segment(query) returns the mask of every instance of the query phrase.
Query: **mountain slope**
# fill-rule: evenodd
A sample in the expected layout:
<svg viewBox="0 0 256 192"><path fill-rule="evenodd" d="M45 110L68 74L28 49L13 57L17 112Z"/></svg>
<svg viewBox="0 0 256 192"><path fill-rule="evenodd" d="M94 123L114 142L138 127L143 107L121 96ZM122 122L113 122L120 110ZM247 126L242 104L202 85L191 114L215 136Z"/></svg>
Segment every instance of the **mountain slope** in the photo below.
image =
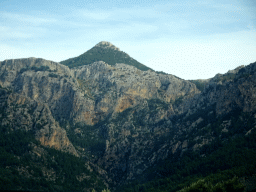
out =
<svg viewBox="0 0 256 192"><path fill-rule="evenodd" d="M1 108L1 133L7 130L6 134L22 131L28 133L38 141L37 147L47 150L52 147L60 151L67 152L76 156L80 159L71 162L81 161L90 165L90 170L103 179L114 190L118 188L125 189L123 186L136 180L142 183L152 182L156 181L157 185L151 185L152 191L167 191L171 188L159 188L159 182L168 181L176 189L181 183L174 183L178 181L187 182L195 182L199 177L195 172L205 177L216 173L216 169L210 169L214 158L226 153L223 163L218 161L219 170L224 172L230 169L241 169L232 163L228 166L228 159L236 158L236 156L229 157L233 149L225 148L227 143L241 144L241 150L234 149L235 154L246 154L253 163L255 157L247 154L254 154L254 144L250 145L246 140L251 140L255 139L256 99L256 63L238 69L223 75L218 75L199 87L193 82L180 79L172 75L157 73L151 70L143 71L133 66L125 64L115 64L111 65L102 61L98 61L90 64L72 68L45 59L28 58L0 62ZM250 170L242 157L239 166L244 163L247 170L254 171L252 166ZM80 180L80 171L77 176L72 178L75 183ZM48 157L54 159L58 151L55 151ZM200 167L204 167L205 172L201 172ZM2 153L15 153L10 150ZM136 184L134 188L130 191L137 191ZM242 172L241 177L249 172ZM187 179L190 174L193 180ZM15 170L16 165L10 165ZM27 151L32 153L30 147ZM11 148L7 142L7 148ZM26 150L21 153L27 154ZM240 137L239 141L234 140ZM116 49L107 47L106 49Z"/></svg>
<svg viewBox="0 0 256 192"><path fill-rule="evenodd" d="M135 187L125 189L122 191L176 191L197 180L205 177L208 181L215 182L231 179L235 176L239 176L242 181L247 185L248 190L256 189L255 183L252 178L255 178L256 168L256 145L255 141L256 127L256 83L255 79L256 75L256 63L251 64L242 68L235 73L233 78L226 79L229 73L222 75L217 79L206 85L203 92L190 99L184 101L178 108L183 108L184 111L169 118L172 123L171 129L176 130L175 136L169 139L170 144L163 145L164 152L170 151L166 158L157 162L150 168L144 172L143 177L137 180L140 184L136 186L134 183L129 185ZM155 157L161 159L161 153L155 152Z"/></svg>
<svg viewBox="0 0 256 192"><path fill-rule="evenodd" d="M110 65L114 65L117 63L122 63L133 66L143 71L151 70L151 69L132 58L127 54L108 42L102 41L86 52L81 55L77 57L68 59L60 62L62 64L67 66L71 68L80 66L84 65L88 65L98 61L103 61L108 64Z"/></svg>
<svg viewBox="0 0 256 192"><path fill-rule="evenodd" d="M107 188L102 179L96 171L92 172L91 164L78 157L77 151L69 140L65 130L59 127L58 123L55 122L48 107L41 103L19 95L3 88L0 88L0 163L0 190L29 191L86 191L90 192L94 189L100 190Z"/></svg>

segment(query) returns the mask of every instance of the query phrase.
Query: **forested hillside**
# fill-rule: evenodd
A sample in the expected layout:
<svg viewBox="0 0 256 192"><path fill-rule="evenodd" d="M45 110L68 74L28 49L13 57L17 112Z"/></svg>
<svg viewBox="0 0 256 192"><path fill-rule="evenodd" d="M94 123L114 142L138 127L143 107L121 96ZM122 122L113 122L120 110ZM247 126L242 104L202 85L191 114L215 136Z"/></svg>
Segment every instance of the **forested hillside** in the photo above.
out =
<svg viewBox="0 0 256 192"><path fill-rule="evenodd" d="M102 41L88 51L77 57L68 59L60 62L62 64L67 66L71 68L86 65L88 65L98 61L104 61L104 62L109 64L110 65L114 65L117 63L122 63L133 66L143 71L150 70L152 70L150 68L140 63L134 59L129 56L129 55L113 45L111 43Z"/></svg>

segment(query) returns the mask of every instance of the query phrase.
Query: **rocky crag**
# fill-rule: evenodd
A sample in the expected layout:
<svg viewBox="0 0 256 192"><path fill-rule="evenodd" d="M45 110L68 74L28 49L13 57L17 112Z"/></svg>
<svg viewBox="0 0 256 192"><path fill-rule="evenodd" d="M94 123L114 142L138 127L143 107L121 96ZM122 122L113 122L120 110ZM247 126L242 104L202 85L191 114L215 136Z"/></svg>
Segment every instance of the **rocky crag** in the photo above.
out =
<svg viewBox="0 0 256 192"><path fill-rule="evenodd" d="M144 174L148 169L162 160L166 159L175 154L181 154L188 150L196 151L220 137L225 133L230 132L231 117L221 118L237 111L250 113L255 119L256 103L256 62L247 66L242 66L223 75L219 74L213 78L206 80L187 81L168 74L159 73L149 69L141 71L141 65L125 63L109 63L102 61L75 65L75 61L82 61L78 56L75 60L69 59L76 67L70 68L62 64L42 59L34 58L7 60L0 63L1 106L5 115L1 116L1 125L9 127L11 132L20 129L26 131L33 131L34 136L43 146L47 146L70 153L76 156L83 158L85 162L89 162L95 171L99 173L111 186L116 187L134 180ZM90 50L91 54L103 49L109 53L119 53L120 49L107 42L101 42ZM222 119L222 129L218 132L210 131L212 126L217 119ZM244 135L248 134L256 128L254 124L246 128ZM133 61L126 54L124 61Z"/></svg>

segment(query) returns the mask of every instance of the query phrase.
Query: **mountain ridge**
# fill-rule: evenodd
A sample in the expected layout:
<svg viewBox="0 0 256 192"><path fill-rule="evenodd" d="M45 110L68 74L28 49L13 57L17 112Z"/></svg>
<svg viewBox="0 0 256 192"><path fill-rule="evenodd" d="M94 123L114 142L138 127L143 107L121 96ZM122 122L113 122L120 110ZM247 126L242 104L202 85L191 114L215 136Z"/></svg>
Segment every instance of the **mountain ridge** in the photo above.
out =
<svg viewBox="0 0 256 192"><path fill-rule="evenodd" d="M170 74L159 73L151 70L141 70L134 66L121 63L109 64L103 61L97 61L86 65L70 68L62 64L42 59L32 58L0 61L0 127L5 136L0 138L0 142L5 143L7 149L1 148L0 155L8 153L13 161L11 148L5 138L17 138L16 131L21 131L28 134L37 141L31 140L32 144L25 140L26 145L33 146L33 149L25 147L22 153L13 153L22 159L29 158L31 163L34 158L38 164L32 166L21 163L19 168L16 159L14 164L9 162L7 167L0 167L7 176L9 171L28 178L36 172L40 175L36 177L46 180L50 186L57 185L56 190L61 191L60 185L64 185L66 191L77 189L91 192L98 183L94 183L87 188L82 184L86 179L97 178L90 175L89 171L96 174L99 179L113 190L129 191L129 187L122 187L137 180L145 184L144 188L136 184L132 184L132 191L146 191L147 187L153 191L164 191L173 190L184 181L190 177L199 178L197 174L207 176L211 174L216 174L218 168L222 172L240 168L233 172L242 178L247 174L256 173L253 162L255 153L254 142L248 144L247 139L251 142L255 138L256 124L256 63L233 70L225 74L216 76L205 83L180 79ZM239 160L239 166L234 163L227 164L229 156L225 156L224 166L216 157L215 153L223 155L220 145L231 155L234 150L236 155L244 155L251 158ZM79 167L83 166L82 173L70 165L66 167L61 162L61 157L72 160L74 167L79 160ZM120 51L107 42L101 42L97 47L108 50ZM235 142L236 137L241 139L235 145L241 144L242 150L235 150L226 141ZM9 177L1 175L7 183L15 182L15 176ZM69 169L74 169L75 174L68 186ZM211 169L213 158L218 167ZM49 166L43 169L39 167L45 164L39 162L43 162ZM169 188L161 189L161 182ZM210 164L203 165L205 157ZM62 168L67 173L68 177L61 173ZM65 156L66 152L78 157ZM205 171L199 170L199 166L204 166ZM51 152L51 147L57 151ZM246 153L246 146L250 152ZM38 181L40 186L45 185ZM34 172L29 172L30 167ZM175 185L174 189L169 185Z"/></svg>
<svg viewBox="0 0 256 192"><path fill-rule="evenodd" d="M101 41L93 47L84 53L77 57L71 58L60 62L60 63L70 67L76 67L84 65L88 65L98 61L103 61L109 64L110 65L114 65L117 63L123 63L125 64L134 66L139 69L144 71L149 70L153 70L148 67L137 61L131 57L126 53L122 51L118 48L109 42L105 41Z"/></svg>

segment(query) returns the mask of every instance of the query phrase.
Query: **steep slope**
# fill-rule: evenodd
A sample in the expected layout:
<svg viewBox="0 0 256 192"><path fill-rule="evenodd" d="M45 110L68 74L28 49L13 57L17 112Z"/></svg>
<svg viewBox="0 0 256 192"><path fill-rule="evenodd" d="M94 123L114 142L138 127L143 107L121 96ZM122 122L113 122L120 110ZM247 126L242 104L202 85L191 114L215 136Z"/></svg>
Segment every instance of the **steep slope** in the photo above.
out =
<svg viewBox="0 0 256 192"><path fill-rule="evenodd" d="M248 121L242 117L242 113L249 113L248 115L254 118L256 108L255 99L255 84L255 64L252 64L236 73L234 79L224 80L220 80L207 85L204 91L191 97L178 99L173 104L161 102L163 100L144 100L144 105L138 105L132 108L128 108L116 116L112 116L108 121L100 125L106 130L108 130L108 142L106 152L99 162L102 167L106 169L109 174L119 183L126 182L130 180L134 180L150 167L165 159L179 156L186 151L193 151L200 150L202 146L210 144L221 136L228 136L232 137L238 134L243 134L243 137L249 131L254 128L255 124L250 124L242 128L235 126L235 122L231 123L231 117L234 116L243 120ZM227 134L228 130L230 134Z"/></svg>
<svg viewBox="0 0 256 192"><path fill-rule="evenodd" d="M50 111L48 112L59 124L61 128L67 131L69 140L75 145L76 151L79 155L101 166L104 160L105 152L110 150L117 145L124 146L125 142L121 144L122 140L123 134L130 137L136 137L141 132L143 139L138 143L131 140L137 152L141 145L147 148L146 138L144 132L147 135L153 127L152 125L161 121L168 119L170 115L174 113L172 106L177 100L186 99L191 97L199 92L194 84L167 74L159 74L152 71L142 71L132 66L122 64L118 64L111 66L103 62L97 62L90 65L83 66L70 70L69 68L59 64L41 59L30 58L26 59L10 60L1 62L0 71L0 83L2 87L10 89L14 94L40 104L45 105ZM133 132L126 130L133 125L126 123L127 128L123 129L124 124L118 127L112 123L105 127L105 123L112 120L119 121L119 115L132 108L138 109L136 113L143 110L146 117L143 121L150 122L151 128L137 124ZM152 145L160 138L159 137L154 137ZM120 177L115 174L109 177L113 179ZM59 139L53 136L54 140L60 143ZM120 161L119 154L115 158ZM111 168L113 163L108 163ZM150 149L146 153L151 154ZM131 175L134 172L131 168ZM140 123L139 118L136 123ZM125 179L126 176L119 178ZM154 109L156 106L159 110ZM131 156L136 155L132 153Z"/></svg>
<svg viewBox="0 0 256 192"><path fill-rule="evenodd" d="M135 186L132 191L176 191L190 182L194 182L202 177L206 177L208 181L215 182L231 179L235 176L239 176L242 181L247 185L247 189L254 190L256 187L253 181L254 176L256 172L256 152L255 148L256 144L255 140L256 132L256 62L236 70L232 78L225 79L230 73L222 75L210 81L201 93L190 99L184 100L182 104L173 107L176 114L169 118L172 123L170 130L175 130L173 136L170 136L165 144L162 144L161 150L156 151L152 151L156 158L161 159L162 155L160 151L168 153L164 159L157 162L143 173L143 178L137 179L140 183L146 182L146 184ZM122 190L129 191L132 189ZM129 185L134 186L134 184Z"/></svg>
<svg viewBox="0 0 256 192"><path fill-rule="evenodd" d="M134 59L132 58L126 53L122 51L109 42L103 41L102 41L86 52L81 55L77 57L68 59L59 63L61 63L71 68L80 66L84 65L88 65L98 61L104 61L104 62L109 64L110 65L114 65L117 63L122 63L133 66L143 71L151 70L150 68L140 63Z"/></svg>
<svg viewBox="0 0 256 192"><path fill-rule="evenodd" d="M121 63L114 63L110 64L100 61L78 67L70 68L61 64L42 59L30 58L26 59L8 60L0 63L0 84L2 88L2 108L4 112L1 116L1 127L9 126L8 131L24 130L31 133L41 146L49 146L59 150L71 153L89 164L91 168L108 182L113 189L136 180L146 182L155 178L167 178L176 171L170 168L179 165L174 163L186 162L182 157L189 157L185 154L192 152L200 152L198 159L202 156L211 156L202 150L208 146L238 137L244 138L248 135L254 137L255 124L256 100L256 63L235 70L223 75L218 75L204 83L204 87L198 87L197 83L180 79L172 75L157 73L151 70L143 71L134 66ZM118 51L116 47L108 45L105 49Z"/></svg>
<svg viewBox="0 0 256 192"><path fill-rule="evenodd" d="M25 59L25 65L23 66L18 62L11 61L1 62L1 67L0 85L3 89L1 93L2 103L2 109L4 113L1 117L1 126L7 127L11 130L14 131L18 129L26 131L33 131L35 134L37 139L40 140L41 144L45 146L50 146L60 150L66 151L71 153L77 156L77 152L68 138L65 130L60 127L58 122L53 117L48 105L35 99L38 95L37 89L33 85L33 81L31 81L31 77L33 74L38 75L45 73L46 69L50 70L48 66L44 66L36 67L36 63L34 59ZM23 90L27 94L21 94L20 90L23 85L23 78L26 73L28 78L27 83L30 85L24 85ZM9 91L5 93L4 89Z"/></svg>
<svg viewBox="0 0 256 192"><path fill-rule="evenodd" d="M50 111L47 105L12 92L12 91L0 88L0 163L0 186L1 190L36 191L76 191L80 190L87 191L92 191L93 189L102 190L106 187L102 179L98 176L97 171L92 172L92 164L81 159L73 145L68 138L65 130L61 128L52 116Z"/></svg>
<svg viewBox="0 0 256 192"><path fill-rule="evenodd" d="M10 60L1 62L0 71L0 84L4 87L23 97L28 98L40 103L44 103L50 110L53 117L63 127L68 131L78 131L78 126L92 126L103 121L107 118L124 111L126 109L131 107L147 105L147 100L151 99L165 103L169 110L160 115L161 119L166 118L172 111L171 102L173 103L180 97L188 98L199 92L192 83L179 79L171 75L158 74L152 71L143 71L131 66L122 64L118 64L111 66L103 62L97 62L93 64L72 69L72 70L60 64L40 59L31 58L26 59ZM105 143L106 138L99 136L101 133L100 128L96 127L93 129L86 128L87 133L95 136L96 142L86 142L90 145L97 145L97 142ZM161 120L156 118L155 122ZM69 134L73 135L75 132Z"/></svg>

